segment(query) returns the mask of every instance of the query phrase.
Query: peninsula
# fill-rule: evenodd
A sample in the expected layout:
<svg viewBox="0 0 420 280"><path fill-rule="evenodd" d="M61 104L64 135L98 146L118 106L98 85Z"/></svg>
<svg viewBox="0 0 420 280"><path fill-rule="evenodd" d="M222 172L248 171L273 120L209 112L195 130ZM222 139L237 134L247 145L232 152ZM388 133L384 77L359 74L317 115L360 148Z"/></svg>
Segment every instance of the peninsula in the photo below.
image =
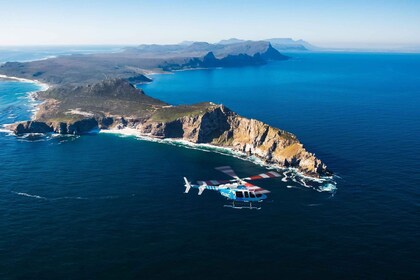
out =
<svg viewBox="0 0 420 280"><path fill-rule="evenodd" d="M150 81L147 75L148 71L160 72L183 69L261 65L271 60L283 60L288 58L276 50L267 42L247 41L228 45L201 43L194 43L190 45L146 45L127 49L121 53L65 56L44 60L24 63L8 62L0 67L0 74L38 80L50 84L50 88L37 94L36 98L42 102L32 120L16 123L8 126L15 134L38 133L82 134L95 129L116 129L131 128L146 136L157 138L183 139L192 143L205 143L230 149L260 158L264 162L282 167L294 167L308 176L317 177L331 175L325 164L304 148L295 135L277 128L272 127L258 120L242 117L223 105L219 105L209 102L190 105L173 106L164 102L146 95L141 89L137 89L134 84Z"/></svg>

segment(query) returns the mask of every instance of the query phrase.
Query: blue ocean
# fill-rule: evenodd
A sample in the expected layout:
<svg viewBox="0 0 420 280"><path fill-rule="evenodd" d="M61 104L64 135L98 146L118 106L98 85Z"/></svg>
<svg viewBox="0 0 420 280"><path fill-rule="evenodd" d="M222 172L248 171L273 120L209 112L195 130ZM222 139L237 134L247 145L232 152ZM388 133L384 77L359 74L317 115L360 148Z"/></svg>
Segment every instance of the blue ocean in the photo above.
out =
<svg viewBox="0 0 420 280"><path fill-rule="evenodd" d="M222 103L243 116L254 118L296 134L309 151L313 152L335 172L336 190L321 191L279 178L258 181L258 185L271 191L269 199L261 205L261 210L235 209L223 207L229 203L216 192L206 191L199 197L194 190L184 195L183 175L193 180L228 178L213 167L231 165L242 178L266 171L263 166L219 152L180 145L145 141L135 137L101 133L81 136L34 135L16 138L5 131L0 132L0 279L418 279L420 275L420 107L420 54L354 53L290 53L291 60L254 67L186 71L153 76L153 83L139 86L148 94L172 104L187 104L204 101ZM40 89L34 84L3 80L0 84L0 125L28 119L31 115L35 104L27 94Z"/></svg>

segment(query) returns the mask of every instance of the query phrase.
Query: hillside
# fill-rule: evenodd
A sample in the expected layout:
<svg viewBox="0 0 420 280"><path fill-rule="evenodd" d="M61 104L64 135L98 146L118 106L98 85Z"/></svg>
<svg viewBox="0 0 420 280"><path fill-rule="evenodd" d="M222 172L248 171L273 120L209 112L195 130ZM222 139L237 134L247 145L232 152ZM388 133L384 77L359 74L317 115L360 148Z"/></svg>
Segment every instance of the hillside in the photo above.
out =
<svg viewBox="0 0 420 280"><path fill-rule="evenodd" d="M276 51L268 42L258 41L248 41L230 45L211 44L204 42L196 42L189 45L143 45L127 48L123 52L113 53L81 54L56 57L44 60L25 62L8 62L0 66L0 74L29 79L34 79L54 85L62 85L67 84L80 85L91 84L105 79L120 78L128 79L133 83L151 82L147 75L151 72L159 72L186 69L217 67L236 67L266 64L269 60L284 60L289 58ZM211 64L205 59L214 54Z"/></svg>

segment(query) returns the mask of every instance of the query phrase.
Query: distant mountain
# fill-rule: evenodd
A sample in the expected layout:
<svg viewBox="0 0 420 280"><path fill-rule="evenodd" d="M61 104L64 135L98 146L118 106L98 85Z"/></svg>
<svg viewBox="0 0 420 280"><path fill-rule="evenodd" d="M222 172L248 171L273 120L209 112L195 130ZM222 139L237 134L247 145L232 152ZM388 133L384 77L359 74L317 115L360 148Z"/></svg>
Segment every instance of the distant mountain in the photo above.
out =
<svg viewBox="0 0 420 280"><path fill-rule="evenodd" d="M196 42L194 41L190 41L187 40L183 41L177 44L180 45L190 45Z"/></svg>
<svg viewBox="0 0 420 280"><path fill-rule="evenodd" d="M124 53L137 58L150 59L164 59L164 61L157 66L165 71L192 68L229 67L260 65L266 64L270 60L285 60L289 58L283 55L266 41L247 41L241 40L235 44L232 39L230 44L212 44L205 42L194 42L191 44L153 45L140 45L136 47L127 48Z"/></svg>
<svg viewBox="0 0 420 280"><path fill-rule="evenodd" d="M8 62L0 66L0 74L39 80L53 85L64 84L87 84L110 78L122 78L134 83L151 81L144 75L151 71L166 71L186 69L220 67L234 67L262 65L271 60L287 60L287 56L283 55L268 42L264 41L245 41L238 43L234 43L226 45L203 42L195 42L189 45L185 44L159 45L153 44L125 48L123 52L113 53L102 53L87 55L77 55L61 56L40 61L35 61L24 63Z"/></svg>
<svg viewBox="0 0 420 280"><path fill-rule="evenodd" d="M294 40L291 38L272 38L268 39L265 39L261 41L266 41L271 43L272 46L276 49L280 51L302 51L315 50L319 49L318 47L314 46L307 42L303 40ZM242 43L247 42L247 40L244 40L236 38L229 38L231 39L222 40L216 44L223 45L228 45Z"/></svg>
<svg viewBox="0 0 420 280"><path fill-rule="evenodd" d="M315 50L319 49L319 48L303 40L294 40L291 38L269 38L271 39L267 39L263 40L266 41L270 42L273 46L275 48L280 51L295 50L300 51Z"/></svg>
<svg viewBox="0 0 420 280"><path fill-rule="evenodd" d="M218 44L225 45L240 43L246 42L246 40L239 39L235 38L229 38L231 39L222 40L219 42L218 43Z"/></svg>

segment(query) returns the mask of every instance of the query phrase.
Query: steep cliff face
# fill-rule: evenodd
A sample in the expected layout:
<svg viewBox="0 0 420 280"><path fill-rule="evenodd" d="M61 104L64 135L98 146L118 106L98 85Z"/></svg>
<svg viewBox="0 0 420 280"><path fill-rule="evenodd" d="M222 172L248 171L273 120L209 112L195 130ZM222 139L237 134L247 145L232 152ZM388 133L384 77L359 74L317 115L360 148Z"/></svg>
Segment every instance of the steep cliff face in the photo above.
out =
<svg viewBox="0 0 420 280"><path fill-rule="evenodd" d="M258 157L267 163L271 163L286 167L295 167L308 175L317 177L332 174L325 165L311 153L309 153L293 134L270 126L258 120L243 118L222 105L208 104L208 107L202 112L181 117L165 122L153 121L152 119L137 125L136 128L141 133L160 138L180 138L195 143L205 143L228 148Z"/></svg>
<svg viewBox="0 0 420 280"><path fill-rule="evenodd" d="M51 122L35 121L29 121L21 122L14 124L8 126L8 128L18 135L29 133L52 133L52 132L60 134L84 134L96 129L99 129L100 127L98 120L94 118L88 118L76 121L60 122L55 121Z"/></svg>

